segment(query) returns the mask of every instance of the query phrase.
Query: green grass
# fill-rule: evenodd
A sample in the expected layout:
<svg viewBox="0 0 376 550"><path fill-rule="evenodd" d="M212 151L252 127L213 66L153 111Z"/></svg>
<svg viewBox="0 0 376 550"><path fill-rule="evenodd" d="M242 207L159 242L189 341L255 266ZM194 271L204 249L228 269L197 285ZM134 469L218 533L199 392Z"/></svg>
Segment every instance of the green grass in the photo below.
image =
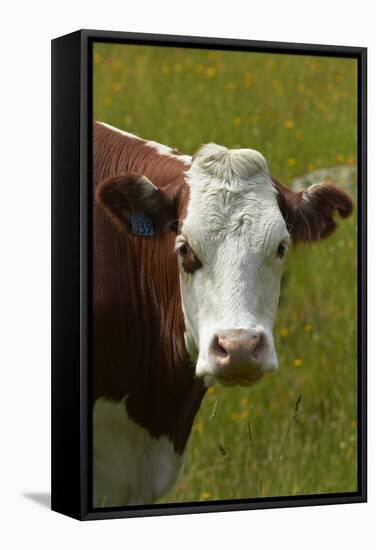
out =
<svg viewBox="0 0 376 550"><path fill-rule="evenodd" d="M334 236L320 244L299 246L289 254L275 333L280 369L250 389L216 387L207 394L196 420L187 450L185 468L177 485L162 501L171 502L353 491L357 489L356 430L357 423L356 302L356 214L341 224ZM267 158L271 173L286 184L296 175L338 163L356 163L356 61L351 59L179 49L151 48L135 46L96 44L94 50L94 114L96 118L147 138L176 147L185 153L193 153L202 143L213 141L232 147L250 147L260 150ZM351 192L356 201L356 182Z"/></svg>

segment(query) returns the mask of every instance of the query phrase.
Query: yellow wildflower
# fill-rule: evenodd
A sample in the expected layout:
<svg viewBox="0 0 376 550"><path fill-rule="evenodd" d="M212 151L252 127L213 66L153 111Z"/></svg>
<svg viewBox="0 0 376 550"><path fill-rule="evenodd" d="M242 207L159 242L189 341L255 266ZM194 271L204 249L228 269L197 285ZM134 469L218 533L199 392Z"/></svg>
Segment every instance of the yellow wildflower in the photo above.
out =
<svg viewBox="0 0 376 550"><path fill-rule="evenodd" d="M297 162L295 158L289 158L287 161L288 166L291 167L295 166Z"/></svg>
<svg viewBox="0 0 376 550"><path fill-rule="evenodd" d="M193 427L193 431L198 432L196 433L201 433L203 428L201 422L196 422Z"/></svg>
<svg viewBox="0 0 376 550"><path fill-rule="evenodd" d="M204 491L201 495L200 499L203 500L209 500L211 497L212 496L210 492L206 491Z"/></svg>
<svg viewBox="0 0 376 550"><path fill-rule="evenodd" d="M208 395L213 395L215 391L215 387L211 386L213 387L209 387L207 391Z"/></svg>
<svg viewBox="0 0 376 550"><path fill-rule="evenodd" d="M337 154L336 157L336 162L339 163L343 163L345 159L344 155L342 154Z"/></svg>
<svg viewBox="0 0 376 550"><path fill-rule="evenodd" d="M248 88L252 85L254 81L254 77L253 76L250 72L246 72L244 76L244 86Z"/></svg>
<svg viewBox="0 0 376 550"><path fill-rule="evenodd" d="M290 129L294 127L295 125L293 121L291 120L285 120L284 123L284 127L288 129Z"/></svg>
<svg viewBox="0 0 376 550"><path fill-rule="evenodd" d="M302 366L303 362L302 359L298 358L296 358L293 362L294 367L298 367Z"/></svg>
<svg viewBox="0 0 376 550"><path fill-rule="evenodd" d="M207 76L210 78L215 76L216 72L216 68L212 67L208 67L206 73L207 71Z"/></svg>
<svg viewBox="0 0 376 550"><path fill-rule="evenodd" d="M280 335L283 337L287 337L289 333L288 329L286 328L282 328L280 331Z"/></svg>
<svg viewBox="0 0 376 550"><path fill-rule="evenodd" d="M120 92L122 89L122 84L120 82L117 82L113 83L111 87L114 92Z"/></svg>
<svg viewBox="0 0 376 550"><path fill-rule="evenodd" d="M93 59L95 64L99 64L101 63L103 58L102 59L102 55L98 53L94 53Z"/></svg>

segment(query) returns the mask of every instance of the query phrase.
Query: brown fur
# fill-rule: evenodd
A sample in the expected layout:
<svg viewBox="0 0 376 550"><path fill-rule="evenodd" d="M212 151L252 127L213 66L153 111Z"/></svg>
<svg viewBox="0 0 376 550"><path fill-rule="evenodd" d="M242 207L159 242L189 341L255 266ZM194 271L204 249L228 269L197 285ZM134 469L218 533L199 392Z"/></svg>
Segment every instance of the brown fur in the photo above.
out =
<svg viewBox="0 0 376 550"><path fill-rule="evenodd" d="M143 141L127 137L94 123L94 184L96 188L94 210L94 246L93 385L94 400L102 396L118 401L127 395L127 411L131 418L144 427L155 437L166 435L171 438L177 451L183 452L195 416L205 391L202 381L195 379L195 373L184 346L184 324L181 306L177 259L174 251L175 231L159 231L154 237L144 238L122 230L121 214L115 208L109 216L108 204L104 207L106 191L111 198L110 179L126 193L126 174L141 174L149 178L163 193L170 205L171 222L184 216L188 195L183 176L186 167L180 160L161 155L145 145ZM136 185L133 175L127 182ZM135 188L127 194L134 197Z"/></svg>
<svg viewBox="0 0 376 550"><path fill-rule="evenodd" d="M131 225L129 219L130 215L142 212L149 219L153 221L153 231L157 232L162 232L168 229L171 221L175 216L175 211L177 206L174 201L175 197L169 197L159 189L154 187L152 183L145 176L138 174L131 173L129 174L122 174L108 178L99 184L96 190L96 200L101 204L120 231L132 231Z"/></svg>
<svg viewBox="0 0 376 550"><path fill-rule="evenodd" d="M337 226L334 216L337 211L341 218L347 218L351 213L353 208L353 204L351 199L347 193L328 182L316 185L311 189L300 192L294 192L280 184L278 181L272 178L278 193L278 203L288 229L294 241L315 241L326 238L334 232Z"/></svg>

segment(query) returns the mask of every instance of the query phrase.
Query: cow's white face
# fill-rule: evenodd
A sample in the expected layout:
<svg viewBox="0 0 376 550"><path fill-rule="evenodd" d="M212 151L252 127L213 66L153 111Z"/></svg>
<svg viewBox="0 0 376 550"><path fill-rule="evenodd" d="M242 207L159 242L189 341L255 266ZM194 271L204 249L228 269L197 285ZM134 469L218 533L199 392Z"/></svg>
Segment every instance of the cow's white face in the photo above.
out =
<svg viewBox="0 0 376 550"><path fill-rule="evenodd" d="M196 372L209 386L217 381L225 385L249 385L254 383L266 372L277 368L277 359L272 332L280 294L280 282L284 264L284 259L290 240L286 225L277 203L277 193L270 178L266 162L261 154L251 149L230 150L210 143L199 150L186 177L190 192L187 213L176 241L176 250L179 258L181 294L186 328L186 345L189 352L197 361Z"/></svg>

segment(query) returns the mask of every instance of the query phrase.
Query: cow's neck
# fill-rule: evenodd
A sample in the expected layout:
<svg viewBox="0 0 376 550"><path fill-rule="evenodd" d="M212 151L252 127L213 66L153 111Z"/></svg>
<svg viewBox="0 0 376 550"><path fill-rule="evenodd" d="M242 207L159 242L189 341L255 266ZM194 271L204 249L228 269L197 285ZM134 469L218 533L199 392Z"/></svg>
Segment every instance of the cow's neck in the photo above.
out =
<svg viewBox="0 0 376 550"><path fill-rule="evenodd" d="M184 341L184 324L181 302L177 261L174 249L175 235L172 231L152 238L120 235L100 210L96 209L95 214L96 244L101 242L100 234L107 236L106 243L111 239L111 250L101 249L95 250L94 291L96 310L94 329L94 398L103 396L118 401L126 397L126 405L129 416L156 437L166 435L173 441L176 452L183 451L205 391L204 385L195 376L194 367L186 351ZM101 179L123 172L135 172L144 174L160 187L168 187L171 192L181 192L184 184L183 173L187 166L177 158L161 154L146 145L144 141L113 132L102 126L99 131L101 158L96 158L94 150L94 177L96 185ZM118 265L120 273L108 273L110 265Z"/></svg>
<svg viewBox="0 0 376 550"><path fill-rule="evenodd" d="M195 378L195 368L186 351L184 340L184 323L181 302L177 262L173 247L175 236L171 234L152 241L145 238L135 238L137 245L135 249L137 269L139 303L142 309L141 320L138 329L142 351L140 355L138 368L143 370L142 381L134 380L127 399L127 409L132 418L146 427L153 436L167 435L173 440L176 450L182 451L190 433L193 421L205 392L202 382Z"/></svg>

